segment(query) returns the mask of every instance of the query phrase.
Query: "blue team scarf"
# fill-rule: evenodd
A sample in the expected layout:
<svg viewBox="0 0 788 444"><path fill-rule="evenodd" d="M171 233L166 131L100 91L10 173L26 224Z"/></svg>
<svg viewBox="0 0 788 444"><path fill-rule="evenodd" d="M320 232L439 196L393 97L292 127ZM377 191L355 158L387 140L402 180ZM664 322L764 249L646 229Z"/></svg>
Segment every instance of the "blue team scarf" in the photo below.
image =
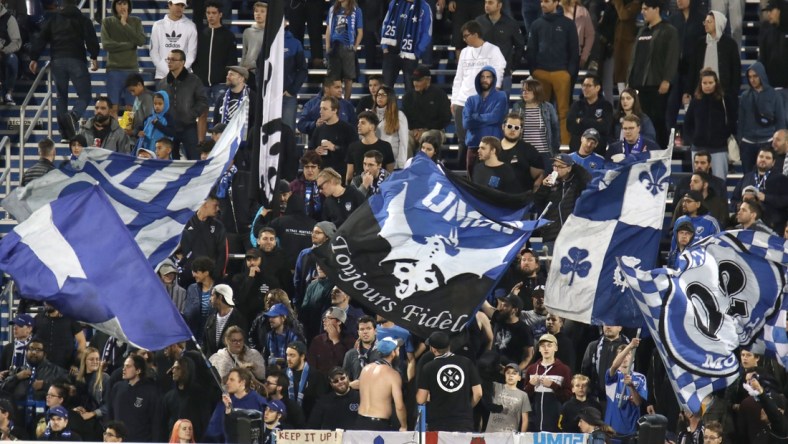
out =
<svg viewBox="0 0 788 444"><path fill-rule="evenodd" d="M219 198L223 198L227 197L227 194L233 178L237 172L237 168L235 165L231 165L231 167L226 171L223 174L220 178L217 186L216 195Z"/></svg>
<svg viewBox="0 0 788 444"><path fill-rule="evenodd" d="M299 382L298 393L296 394L294 390L294 375L292 369L288 367L286 374L289 379L289 383L288 392L289 398L296 400L299 406L302 406L304 396L304 392L306 385L309 373L309 364L305 363L302 373L301 378Z"/></svg>

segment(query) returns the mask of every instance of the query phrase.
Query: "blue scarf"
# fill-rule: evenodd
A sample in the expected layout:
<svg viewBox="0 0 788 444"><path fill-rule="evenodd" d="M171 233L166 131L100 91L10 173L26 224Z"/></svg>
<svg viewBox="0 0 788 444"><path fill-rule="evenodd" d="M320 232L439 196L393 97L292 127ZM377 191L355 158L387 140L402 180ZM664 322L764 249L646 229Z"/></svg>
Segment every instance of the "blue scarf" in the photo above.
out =
<svg viewBox="0 0 788 444"><path fill-rule="evenodd" d="M642 136L639 136L637 142L633 145L629 144L626 140L623 140L623 146L624 154L627 155L641 153L645 151L644 147L643 142Z"/></svg>
<svg viewBox="0 0 788 444"><path fill-rule="evenodd" d="M304 388L305 390L309 372L309 364L305 363L300 380L297 394L295 393L294 388L294 375L292 369L288 367L286 374L289 380L288 394L290 399L296 400L299 406L302 406L304 395Z"/></svg>
<svg viewBox="0 0 788 444"><path fill-rule="evenodd" d="M400 57L410 59L416 59L415 53L420 38L421 14L422 3L421 0L415 0L412 2L405 0L394 0L390 5L382 26L384 33L381 40L382 44L394 47L400 53Z"/></svg>
<svg viewBox="0 0 788 444"><path fill-rule="evenodd" d="M315 218L321 213L322 205L320 198L320 194L318 190L316 181L310 181L304 180L305 189L304 190L305 208L307 215Z"/></svg>
<svg viewBox="0 0 788 444"><path fill-rule="evenodd" d="M234 164L229 169L223 173L219 180L216 191L216 196L219 198L224 198L226 197L234 176L237 172L237 168Z"/></svg>
<svg viewBox="0 0 788 444"><path fill-rule="evenodd" d="M156 120L163 126L167 126L168 122L165 116L169 109L170 105L169 94L165 91L161 90L156 93L161 95L164 101L164 106L161 113L157 113L154 111L145 121L143 130L144 134L144 141L141 146L155 153L155 142L161 138L167 136L162 132L154 127L153 121Z"/></svg>

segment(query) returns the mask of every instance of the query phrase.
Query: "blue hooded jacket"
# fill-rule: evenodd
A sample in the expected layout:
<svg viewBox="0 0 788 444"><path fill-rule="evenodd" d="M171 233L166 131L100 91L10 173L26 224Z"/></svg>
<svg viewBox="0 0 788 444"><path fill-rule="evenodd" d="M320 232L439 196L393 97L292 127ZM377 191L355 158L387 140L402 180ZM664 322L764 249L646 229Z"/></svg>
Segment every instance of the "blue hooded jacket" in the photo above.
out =
<svg viewBox="0 0 788 444"><path fill-rule="evenodd" d="M778 129L786 129L785 111L781 95L771 87L764 66L761 62L755 62L747 71L753 70L759 77L763 88L761 92L757 92L751 86L741 95L738 119L738 131L737 138L740 144L743 138L753 142L764 142L770 140ZM759 122L758 113L774 122L770 125L764 126Z"/></svg>
<svg viewBox="0 0 788 444"><path fill-rule="evenodd" d="M306 62L306 58L302 44L289 30L285 30L285 56L283 69L284 77L283 81L285 90L295 97L308 77L308 68Z"/></svg>
<svg viewBox="0 0 788 444"><path fill-rule="evenodd" d="M480 70L475 79L475 85L477 94L468 98L463 109L463 125L466 131L466 147L478 147L482 138L486 136L503 137L502 123L508 111L508 101L506 92L496 90L497 75L494 67L487 65ZM486 98L482 98L481 75L485 72L491 72L493 77L491 88Z"/></svg>
<svg viewBox="0 0 788 444"><path fill-rule="evenodd" d="M143 141L138 146L138 148L144 148L155 153L156 147L155 148L156 141L163 137L167 136L172 137L175 133L167 127L170 119L166 116L170 108L170 101L168 93L164 89L154 93L162 96L164 102L164 106L161 113L153 112L150 116L146 118L143 129L144 135Z"/></svg>

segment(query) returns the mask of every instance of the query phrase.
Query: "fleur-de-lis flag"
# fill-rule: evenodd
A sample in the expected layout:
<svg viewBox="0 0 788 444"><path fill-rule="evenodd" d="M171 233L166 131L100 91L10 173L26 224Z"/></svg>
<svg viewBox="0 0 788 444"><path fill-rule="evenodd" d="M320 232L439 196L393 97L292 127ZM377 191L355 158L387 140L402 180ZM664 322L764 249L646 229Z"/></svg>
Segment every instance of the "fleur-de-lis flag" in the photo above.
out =
<svg viewBox="0 0 788 444"><path fill-rule="evenodd" d="M551 312L565 318L587 323L642 327L642 316L633 301L625 292L626 285L615 257L630 256L640 260L639 267L646 270L655 268L664 216L665 201L670 178L670 165L672 149L645 153L627 163L606 171L592 182L577 201L574 212L566 221L555 243L552 263L545 290L545 303Z"/></svg>

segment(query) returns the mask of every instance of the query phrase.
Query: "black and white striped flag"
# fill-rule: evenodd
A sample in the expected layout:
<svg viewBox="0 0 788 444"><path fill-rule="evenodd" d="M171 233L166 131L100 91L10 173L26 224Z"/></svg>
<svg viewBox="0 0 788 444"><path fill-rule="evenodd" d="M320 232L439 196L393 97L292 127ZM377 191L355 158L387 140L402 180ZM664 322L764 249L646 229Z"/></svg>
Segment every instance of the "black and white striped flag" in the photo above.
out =
<svg viewBox="0 0 788 444"><path fill-rule="evenodd" d="M284 16L284 0L269 0L263 44L257 63L257 89L258 97L255 127L258 133L254 137L254 149L252 163L252 175L254 182L250 191L259 202L271 201L274 187L279 179L279 158L282 147L281 141L282 133L282 110L285 27Z"/></svg>

